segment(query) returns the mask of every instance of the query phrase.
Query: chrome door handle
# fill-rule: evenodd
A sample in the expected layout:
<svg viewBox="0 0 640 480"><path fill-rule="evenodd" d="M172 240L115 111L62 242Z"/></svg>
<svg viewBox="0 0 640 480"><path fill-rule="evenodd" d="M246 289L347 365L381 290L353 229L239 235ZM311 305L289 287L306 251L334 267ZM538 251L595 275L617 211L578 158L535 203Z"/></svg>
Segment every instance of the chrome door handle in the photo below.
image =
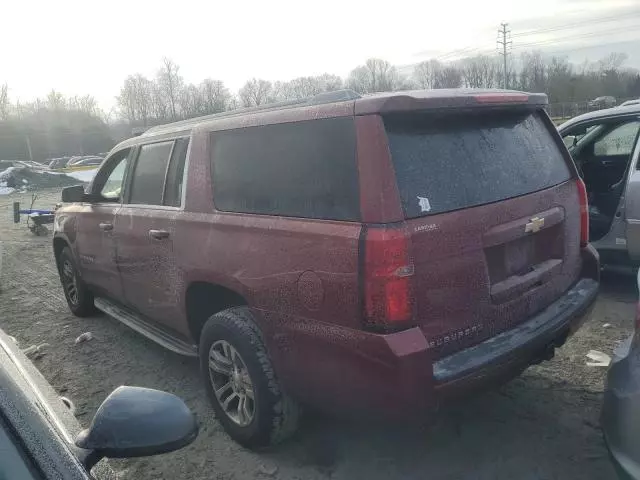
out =
<svg viewBox="0 0 640 480"><path fill-rule="evenodd" d="M99 228L103 231L109 231L113 230L113 224L111 223L99 223Z"/></svg>
<svg viewBox="0 0 640 480"><path fill-rule="evenodd" d="M154 239L159 240L165 239L169 237L170 235L169 231L163 230L155 230L151 229L153 230L149 230L149 236Z"/></svg>

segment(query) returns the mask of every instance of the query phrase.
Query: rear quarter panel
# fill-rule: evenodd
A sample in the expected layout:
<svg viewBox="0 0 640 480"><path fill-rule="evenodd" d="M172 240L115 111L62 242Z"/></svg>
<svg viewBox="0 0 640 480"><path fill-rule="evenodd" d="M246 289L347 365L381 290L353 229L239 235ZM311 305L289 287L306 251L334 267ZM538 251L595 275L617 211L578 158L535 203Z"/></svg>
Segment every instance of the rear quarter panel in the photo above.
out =
<svg viewBox="0 0 640 480"><path fill-rule="evenodd" d="M211 180L209 132L198 132L193 135L187 178L186 211L176 219L175 254L183 275L184 292L192 282L202 281L224 286L242 295L254 313L277 373L291 392L303 396L317 385L339 388L341 381L335 374L343 365L344 355L354 355L355 330L360 327L360 298L358 288L358 244L361 227L358 223L221 212L215 210Z"/></svg>

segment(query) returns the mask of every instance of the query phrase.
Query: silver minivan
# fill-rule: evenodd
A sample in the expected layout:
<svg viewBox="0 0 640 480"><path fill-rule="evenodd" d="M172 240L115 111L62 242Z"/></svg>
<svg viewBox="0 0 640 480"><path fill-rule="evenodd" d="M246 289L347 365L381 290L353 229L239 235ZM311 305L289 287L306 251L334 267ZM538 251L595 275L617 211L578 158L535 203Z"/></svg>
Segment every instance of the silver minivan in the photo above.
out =
<svg viewBox="0 0 640 480"><path fill-rule="evenodd" d="M585 183L589 200L590 240L594 246L600 253L602 264L640 266L640 173L638 161L640 146L638 139L640 131L640 105L609 108L576 117L561 125L559 129L565 144L569 150Z"/></svg>

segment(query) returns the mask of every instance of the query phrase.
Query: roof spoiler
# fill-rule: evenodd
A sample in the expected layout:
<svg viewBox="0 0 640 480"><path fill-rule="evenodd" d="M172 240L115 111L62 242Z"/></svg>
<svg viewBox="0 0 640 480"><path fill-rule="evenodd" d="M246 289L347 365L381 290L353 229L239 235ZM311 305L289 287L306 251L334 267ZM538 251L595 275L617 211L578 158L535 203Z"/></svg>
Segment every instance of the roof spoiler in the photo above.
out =
<svg viewBox="0 0 640 480"><path fill-rule="evenodd" d="M364 97L356 103L355 111L356 115L363 115L375 113L383 114L392 112L415 111L437 109L449 109L515 106L536 107L545 107L548 103L547 94L500 90L451 89L451 90L429 90L407 92L403 94Z"/></svg>

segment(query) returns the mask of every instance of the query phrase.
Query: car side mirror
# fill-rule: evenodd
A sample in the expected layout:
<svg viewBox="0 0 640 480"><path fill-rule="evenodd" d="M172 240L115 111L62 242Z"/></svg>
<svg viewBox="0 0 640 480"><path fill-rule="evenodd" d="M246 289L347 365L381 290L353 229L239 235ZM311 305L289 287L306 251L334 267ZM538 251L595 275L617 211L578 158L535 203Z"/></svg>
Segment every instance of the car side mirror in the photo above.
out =
<svg viewBox="0 0 640 480"><path fill-rule="evenodd" d="M62 193L62 202L69 203L76 203L86 201L87 196L86 196L84 188L82 185L72 186L63 188Z"/></svg>
<svg viewBox="0 0 640 480"><path fill-rule="evenodd" d="M149 456L177 450L191 443L198 436L198 427L194 414L178 396L162 391L140 387L122 386L112 392L99 407L89 428L79 433L75 440L75 446L92 451L83 461L88 471L102 458L123 458Z"/></svg>

